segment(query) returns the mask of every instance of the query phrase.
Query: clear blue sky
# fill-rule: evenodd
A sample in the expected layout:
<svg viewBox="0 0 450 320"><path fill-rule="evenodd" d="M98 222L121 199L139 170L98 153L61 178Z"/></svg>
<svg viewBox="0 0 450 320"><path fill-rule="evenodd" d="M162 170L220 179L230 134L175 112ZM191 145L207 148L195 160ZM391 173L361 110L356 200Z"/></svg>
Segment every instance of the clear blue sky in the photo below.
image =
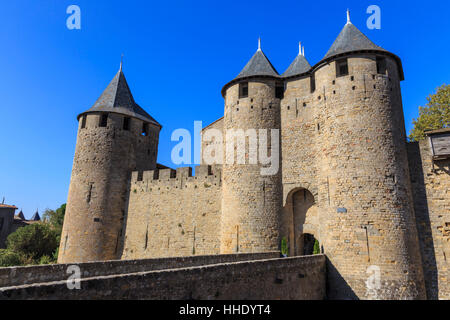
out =
<svg viewBox="0 0 450 320"><path fill-rule="evenodd" d="M261 36L263 50L281 74L297 55L298 41L304 42L307 60L313 65L323 57L346 22L345 10L350 7L353 23L375 43L400 56L403 62L406 79L402 84L406 124L408 132L413 118L418 116L418 106L426 103L426 96L450 79L449 1L366 1L362 0L346 1L197 1L39 0L2 1L0 13L1 64L0 91L0 201L4 195L7 203L18 205L29 219L36 209L55 208L66 202L77 132L76 115L91 107L118 70L121 53L125 53L124 70L136 101L164 126L160 137L159 162L171 166L170 152L174 144L170 140L171 131L178 128L192 129L194 120L202 120L205 126L223 115L223 100L220 93L222 86L236 76L257 49L257 38ZM66 8L73 3L81 7L82 30L67 30L66 25ZM368 30L366 8L373 3L381 7L382 13L382 30Z"/></svg>

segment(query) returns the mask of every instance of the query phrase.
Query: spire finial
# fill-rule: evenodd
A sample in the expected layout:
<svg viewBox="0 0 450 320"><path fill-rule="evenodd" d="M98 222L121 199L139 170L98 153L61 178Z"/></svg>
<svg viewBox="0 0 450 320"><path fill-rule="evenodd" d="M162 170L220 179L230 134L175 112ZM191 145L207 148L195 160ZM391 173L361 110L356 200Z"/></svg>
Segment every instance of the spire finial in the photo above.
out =
<svg viewBox="0 0 450 320"><path fill-rule="evenodd" d="M258 51L261 51L261 39L259 36L258 41Z"/></svg>
<svg viewBox="0 0 450 320"><path fill-rule="evenodd" d="M350 11L351 10L347 9L347 24L351 24L350 15Z"/></svg>
<svg viewBox="0 0 450 320"><path fill-rule="evenodd" d="M123 59L124 55L122 52L120 66L120 70L118 71L122 71L123 63Z"/></svg>
<svg viewBox="0 0 450 320"><path fill-rule="evenodd" d="M303 45L302 54L304 57L305 55L305 48Z"/></svg>
<svg viewBox="0 0 450 320"><path fill-rule="evenodd" d="M302 55L302 45L300 40L299 45L299 55Z"/></svg>

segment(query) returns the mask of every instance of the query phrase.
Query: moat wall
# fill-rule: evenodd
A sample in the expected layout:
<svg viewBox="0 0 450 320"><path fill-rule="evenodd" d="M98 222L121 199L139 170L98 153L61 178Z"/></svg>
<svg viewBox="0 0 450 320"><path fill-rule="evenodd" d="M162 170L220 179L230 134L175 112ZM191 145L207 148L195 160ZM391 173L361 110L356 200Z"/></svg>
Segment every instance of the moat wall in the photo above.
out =
<svg viewBox="0 0 450 320"><path fill-rule="evenodd" d="M262 300L275 299L318 300L326 298L326 281L325 256L322 255L228 263L152 271L81 279L81 290L68 290L66 281L19 286L0 289L0 299L131 299L199 299L204 300L241 299Z"/></svg>

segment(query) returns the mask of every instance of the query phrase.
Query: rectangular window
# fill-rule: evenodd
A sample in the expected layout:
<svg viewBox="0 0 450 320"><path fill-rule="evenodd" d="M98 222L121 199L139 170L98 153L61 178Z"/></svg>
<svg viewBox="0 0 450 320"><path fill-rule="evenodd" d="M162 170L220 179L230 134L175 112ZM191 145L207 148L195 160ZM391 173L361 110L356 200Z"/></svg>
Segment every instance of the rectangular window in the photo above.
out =
<svg viewBox="0 0 450 320"><path fill-rule="evenodd" d="M239 86L239 98L244 98L248 97L248 84L247 82L245 83L240 83Z"/></svg>
<svg viewBox="0 0 450 320"><path fill-rule="evenodd" d="M2 217L0 217L0 232L2 230L4 223L4 218Z"/></svg>
<svg viewBox="0 0 450 320"><path fill-rule="evenodd" d="M277 85L276 83L275 93L275 97L279 99L283 99L284 97L284 84L282 83L278 83Z"/></svg>
<svg viewBox="0 0 450 320"><path fill-rule="evenodd" d="M386 74L387 70L386 61L386 59L382 57L378 57L376 58L377 68L377 73L380 74Z"/></svg>
<svg viewBox="0 0 450 320"><path fill-rule="evenodd" d="M142 132L142 136L148 136L148 124L144 123L143 122Z"/></svg>
<svg viewBox="0 0 450 320"><path fill-rule="evenodd" d="M315 75L313 75L315 74L311 75L310 79L310 83L311 93L313 93L316 89L315 79Z"/></svg>
<svg viewBox="0 0 450 320"><path fill-rule="evenodd" d="M81 127L83 130L86 126L86 120L87 116L85 114L82 118L82 123Z"/></svg>
<svg viewBox="0 0 450 320"><path fill-rule="evenodd" d="M106 113L100 115L99 124L100 127L105 127L107 126L108 118L108 114Z"/></svg>
<svg viewBox="0 0 450 320"><path fill-rule="evenodd" d="M126 117L123 120L123 130L129 131L130 129L130 118Z"/></svg>
<svg viewBox="0 0 450 320"><path fill-rule="evenodd" d="M343 59L336 62L336 76L338 77L345 76L349 74L348 67L348 61L347 59Z"/></svg>

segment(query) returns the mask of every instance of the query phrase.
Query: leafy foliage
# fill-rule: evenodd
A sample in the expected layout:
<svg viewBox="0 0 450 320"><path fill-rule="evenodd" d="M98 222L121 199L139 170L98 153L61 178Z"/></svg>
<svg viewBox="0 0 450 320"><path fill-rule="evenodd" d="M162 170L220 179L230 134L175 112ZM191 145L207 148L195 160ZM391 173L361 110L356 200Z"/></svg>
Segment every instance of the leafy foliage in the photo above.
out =
<svg viewBox="0 0 450 320"><path fill-rule="evenodd" d="M413 120L414 127L411 131L409 137L411 141L419 141L425 139L425 131L430 130L435 130L450 127L450 85L445 85L445 84L438 88L436 93L431 95L427 98L428 102L425 107L419 107L419 118Z"/></svg>
<svg viewBox="0 0 450 320"><path fill-rule="evenodd" d="M60 208L53 210L48 209L44 212L42 221L18 229L13 233L9 235L6 242L8 248L0 250L0 267L15 266L37 264L47 264L56 263L57 259L60 240L66 208L66 204L63 204Z"/></svg>
<svg viewBox="0 0 450 320"><path fill-rule="evenodd" d="M0 267L20 266L25 264L25 261L24 256L16 252L6 249L0 249Z"/></svg>
<svg viewBox="0 0 450 320"><path fill-rule="evenodd" d="M288 251L287 240L285 237L283 237L281 243L281 251L282 255L286 256L288 255Z"/></svg>
<svg viewBox="0 0 450 320"><path fill-rule="evenodd" d="M43 220L51 225L59 235L63 232L62 231L63 224L66 208L66 204L63 204L59 209L53 210L48 209L44 212L43 216Z"/></svg>
<svg viewBox="0 0 450 320"><path fill-rule="evenodd" d="M320 250L320 245L318 240L315 240L314 246L313 249L313 255L319 254L321 253Z"/></svg>
<svg viewBox="0 0 450 320"><path fill-rule="evenodd" d="M7 237L7 249L23 255L35 260L39 259L45 255L51 256L59 244L57 240L58 234L49 224L43 223L36 223L18 229Z"/></svg>

